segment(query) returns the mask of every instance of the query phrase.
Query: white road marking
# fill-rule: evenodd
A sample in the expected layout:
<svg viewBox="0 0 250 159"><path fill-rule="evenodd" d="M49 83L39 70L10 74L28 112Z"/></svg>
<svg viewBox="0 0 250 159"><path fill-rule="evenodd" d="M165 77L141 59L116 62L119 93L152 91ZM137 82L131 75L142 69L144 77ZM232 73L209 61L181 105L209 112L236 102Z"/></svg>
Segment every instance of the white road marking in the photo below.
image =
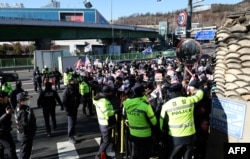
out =
<svg viewBox="0 0 250 159"><path fill-rule="evenodd" d="M57 145L58 155L59 159L79 159L79 157L74 145L75 144L73 144L68 141L64 141L66 142L58 142ZM95 141L100 145L101 138L99 137L100 138L95 138Z"/></svg>
<svg viewBox="0 0 250 159"><path fill-rule="evenodd" d="M97 138L95 138L96 142L100 145L101 139L101 137Z"/></svg>
<svg viewBox="0 0 250 159"><path fill-rule="evenodd" d="M57 145L58 155L59 159L79 159L78 153L76 151L74 144L73 144L68 141L64 141L66 142L58 142Z"/></svg>

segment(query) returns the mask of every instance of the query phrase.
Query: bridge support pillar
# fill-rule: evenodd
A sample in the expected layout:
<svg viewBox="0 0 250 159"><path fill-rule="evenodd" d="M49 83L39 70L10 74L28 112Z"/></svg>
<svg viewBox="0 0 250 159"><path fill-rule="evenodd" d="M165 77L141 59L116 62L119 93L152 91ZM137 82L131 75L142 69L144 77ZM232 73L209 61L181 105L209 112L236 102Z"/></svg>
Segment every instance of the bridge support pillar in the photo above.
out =
<svg viewBox="0 0 250 159"><path fill-rule="evenodd" d="M35 45L37 50L50 50L51 48L51 39L38 39L36 40L35 41Z"/></svg>

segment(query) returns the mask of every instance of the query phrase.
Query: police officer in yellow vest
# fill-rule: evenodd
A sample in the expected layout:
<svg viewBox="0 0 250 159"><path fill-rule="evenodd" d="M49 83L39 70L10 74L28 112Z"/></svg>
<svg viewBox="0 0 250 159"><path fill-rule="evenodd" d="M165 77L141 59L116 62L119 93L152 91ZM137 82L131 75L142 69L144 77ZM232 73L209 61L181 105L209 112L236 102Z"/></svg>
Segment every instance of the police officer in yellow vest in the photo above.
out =
<svg viewBox="0 0 250 159"><path fill-rule="evenodd" d="M6 81L3 77L0 77L0 87L2 91L8 94L9 97L11 93L14 89L14 88L11 83Z"/></svg>
<svg viewBox="0 0 250 159"><path fill-rule="evenodd" d="M64 82L64 86L68 86L69 82L70 78L71 80L72 74L72 73L69 68L66 68L66 72L64 72L63 77Z"/></svg>
<svg viewBox="0 0 250 159"><path fill-rule="evenodd" d="M97 96L93 98L93 104L95 105L96 109L99 126L101 133L102 136L101 141L100 147L98 152L96 156L95 155L95 159L100 159L101 154L106 154L106 150L109 145L112 141L112 128L114 128L116 124L115 114L119 112L119 110L114 110L113 106L110 101L109 99L112 98L109 96L112 96L112 88L109 86L104 86L102 89L102 93L98 94Z"/></svg>
<svg viewBox="0 0 250 159"><path fill-rule="evenodd" d="M42 68L43 81L43 85L44 85L46 81L45 80L49 81L50 75L51 72L50 72L49 68L45 65L43 69Z"/></svg>
<svg viewBox="0 0 250 159"><path fill-rule="evenodd" d="M182 95L182 85L179 83L171 84L169 89L170 93L169 95L171 99L164 104L161 111L160 118L160 128L164 133L166 139L164 147L167 149L162 151L166 153L163 158L170 159L182 159L187 149L190 148L194 141L196 131L195 130L194 118L193 114L194 108L194 104L200 101L203 97L203 90L198 90L191 96L186 97Z"/></svg>
<svg viewBox="0 0 250 159"><path fill-rule="evenodd" d="M91 88L89 84L88 80L86 76L83 76L82 81L80 84L79 89L80 87L80 94L82 95L81 98L81 102L83 106L83 114L86 115L87 115L86 113L86 109L87 107L89 111L89 115L93 115L92 108L92 99Z"/></svg>
<svg viewBox="0 0 250 159"><path fill-rule="evenodd" d="M124 111L124 114L129 122L127 124L129 128L131 147L131 158L134 159L149 159L151 153L152 139L152 127L156 125L157 124L157 120L152 108L152 106L143 99L143 92L145 92L144 87L140 84L138 84L131 88L131 91L127 94L132 95L123 102Z"/></svg>

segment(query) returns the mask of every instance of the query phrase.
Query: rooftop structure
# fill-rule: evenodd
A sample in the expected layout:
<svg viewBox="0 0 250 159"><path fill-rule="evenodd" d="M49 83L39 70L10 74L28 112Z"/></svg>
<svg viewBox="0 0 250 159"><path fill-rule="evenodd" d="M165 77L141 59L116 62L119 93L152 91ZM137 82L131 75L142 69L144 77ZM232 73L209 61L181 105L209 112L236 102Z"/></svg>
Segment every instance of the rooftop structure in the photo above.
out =
<svg viewBox="0 0 250 159"><path fill-rule="evenodd" d="M0 8L24 8L24 7L23 3L15 3L12 5L11 6L7 3L0 3Z"/></svg>

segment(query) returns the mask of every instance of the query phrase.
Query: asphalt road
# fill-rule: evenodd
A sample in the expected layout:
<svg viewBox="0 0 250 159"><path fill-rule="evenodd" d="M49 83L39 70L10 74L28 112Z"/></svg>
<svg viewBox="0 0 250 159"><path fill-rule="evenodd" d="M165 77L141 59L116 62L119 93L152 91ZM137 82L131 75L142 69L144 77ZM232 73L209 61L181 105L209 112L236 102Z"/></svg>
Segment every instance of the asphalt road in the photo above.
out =
<svg viewBox="0 0 250 159"><path fill-rule="evenodd" d="M78 113L78 119L76 129L77 134L76 139L77 143L75 145L68 142L67 133L67 117L65 111L61 111L59 106L57 106L56 111L57 125L57 129L54 131L52 131L52 137L47 137L44 124L44 121L41 108L37 108L37 99L39 94L34 91L32 80L31 81L32 76L32 72L18 72L21 80L23 84L23 89L29 92L30 95L32 95L31 102L31 108L33 108L35 115L37 119L37 126L38 126L36 135L34 139L34 142L32 154L32 159L93 159L99 148L99 144L100 136L98 124L96 116L87 117L83 115L81 110L82 106L80 105ZM13 121L13 137L16 142L17 150L17 154L19 150L19 143L16 139L16 131L15 124ZM59 90L59 95L61 96L63 90Z"/></svg>

